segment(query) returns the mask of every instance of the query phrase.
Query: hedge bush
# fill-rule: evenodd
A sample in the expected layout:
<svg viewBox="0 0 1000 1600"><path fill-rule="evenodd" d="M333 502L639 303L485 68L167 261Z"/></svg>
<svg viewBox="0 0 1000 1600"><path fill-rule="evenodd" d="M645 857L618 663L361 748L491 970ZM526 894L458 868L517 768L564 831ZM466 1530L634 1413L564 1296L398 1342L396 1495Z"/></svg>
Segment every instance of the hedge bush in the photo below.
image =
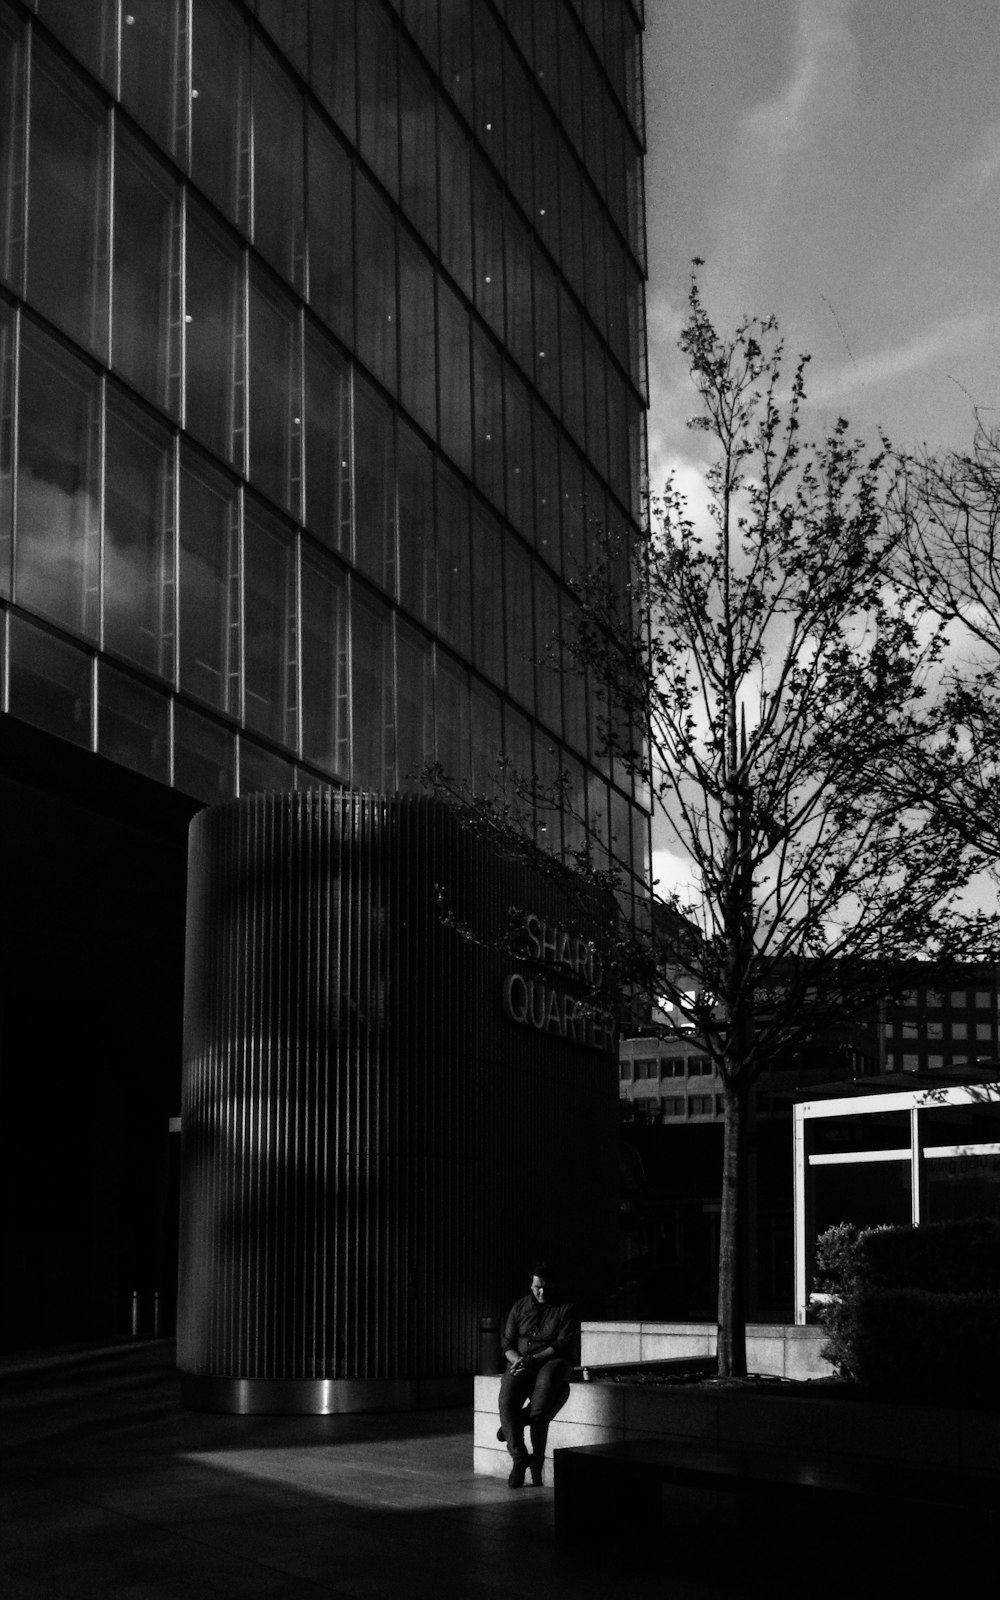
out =
<svg viewBox="0 0 1000 1600"><path fill-rule="evenodd" d="M989 1219L926 1224L919 1228L859 1229L846 1223L830 1229L817 1242L816 1289L833 1297L818 1313L828 1338L822 1352L841 1376L852 1378L874 1392L995 1401L1000 1399L1000 1372L995 1359L1000 1346L1000 1222Z"/></svg>

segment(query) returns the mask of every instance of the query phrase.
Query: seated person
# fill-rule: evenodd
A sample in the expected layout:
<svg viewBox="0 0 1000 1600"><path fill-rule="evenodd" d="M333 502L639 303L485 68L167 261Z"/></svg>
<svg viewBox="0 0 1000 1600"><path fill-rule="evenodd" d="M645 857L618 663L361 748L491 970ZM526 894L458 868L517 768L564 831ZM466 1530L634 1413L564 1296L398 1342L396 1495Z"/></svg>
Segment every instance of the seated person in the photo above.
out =
<svg viewBox="0 0 1000 1600"><path fill-rule="evenodd" d="M507 1483L513 1488L523 1487L526 1470L530 1469L532 1484L541 1486L548 1424L568 1398L577 1325L573 1308L555 1293L553 1273L542 1261L533 1268L529 1294L515 1302L508 1314L502 1340L507 1369L501 1380L499 1403L501 1432L513 1462ZM527 1419L530 1426L531 1454L525 1450L524 1436L526 1399L529 1403Z"/></svg>

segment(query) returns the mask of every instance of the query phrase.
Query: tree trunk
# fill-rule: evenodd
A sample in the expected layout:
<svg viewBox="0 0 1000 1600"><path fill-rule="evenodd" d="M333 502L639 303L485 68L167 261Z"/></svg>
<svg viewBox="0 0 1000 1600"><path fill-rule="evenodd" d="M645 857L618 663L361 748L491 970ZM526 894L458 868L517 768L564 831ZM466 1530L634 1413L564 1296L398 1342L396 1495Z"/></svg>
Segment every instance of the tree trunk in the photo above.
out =
<svg viewBox="0 0 1000 1600"><path fill-rule="evenodd" d="M724 1138L719 1257L717 1356L719 1376L742 1376L746 1374L745 1279L746 1275L744 1191L745 1187L744 1150L746 1139L747 1092L744 1087L725 1084L724 1089Z"/></svg>

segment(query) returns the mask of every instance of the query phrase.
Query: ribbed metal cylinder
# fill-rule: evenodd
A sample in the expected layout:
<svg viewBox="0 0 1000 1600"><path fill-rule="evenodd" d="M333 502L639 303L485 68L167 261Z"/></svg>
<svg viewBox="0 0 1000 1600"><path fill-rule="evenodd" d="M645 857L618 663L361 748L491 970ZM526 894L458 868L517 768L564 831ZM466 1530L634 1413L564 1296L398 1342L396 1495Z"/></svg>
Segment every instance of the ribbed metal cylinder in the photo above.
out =
<svg viewBox="0 0 1000 1600"><path fill-rule="evenodd" d="M200 813L191 828L182 1123L182 1222L178 1357L188 1402L220 1409L325 1411L430 1402L477 1364L480 1317L503 1310L535 1253L556 1253L574 1294L595 1308L613 1283L617 1216L617 1073L611 1039L587 1019L572 955L586 931L577 927L558 964L554 938L568 920L552 888L478 838L439 802L318 791L257 796ZM509 929L534 917L535 935L513 954Z"/></svg>

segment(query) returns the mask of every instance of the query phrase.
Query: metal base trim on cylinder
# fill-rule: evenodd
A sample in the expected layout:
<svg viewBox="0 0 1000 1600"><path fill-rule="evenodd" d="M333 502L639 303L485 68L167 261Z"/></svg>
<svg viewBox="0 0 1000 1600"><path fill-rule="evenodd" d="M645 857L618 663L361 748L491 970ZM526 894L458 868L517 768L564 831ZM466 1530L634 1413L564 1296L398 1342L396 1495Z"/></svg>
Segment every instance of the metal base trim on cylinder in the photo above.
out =
<svg viewBox="0 0 1000 1600"><path fill-rule="evenodd" d="M208 1376L180 1372L181 1404L189 1410L246 1415L326 1415L445 1408L469 1404L472 1392L472 1377L364 1380L358 1379L313 1379L279 1380Z"/></svg>

